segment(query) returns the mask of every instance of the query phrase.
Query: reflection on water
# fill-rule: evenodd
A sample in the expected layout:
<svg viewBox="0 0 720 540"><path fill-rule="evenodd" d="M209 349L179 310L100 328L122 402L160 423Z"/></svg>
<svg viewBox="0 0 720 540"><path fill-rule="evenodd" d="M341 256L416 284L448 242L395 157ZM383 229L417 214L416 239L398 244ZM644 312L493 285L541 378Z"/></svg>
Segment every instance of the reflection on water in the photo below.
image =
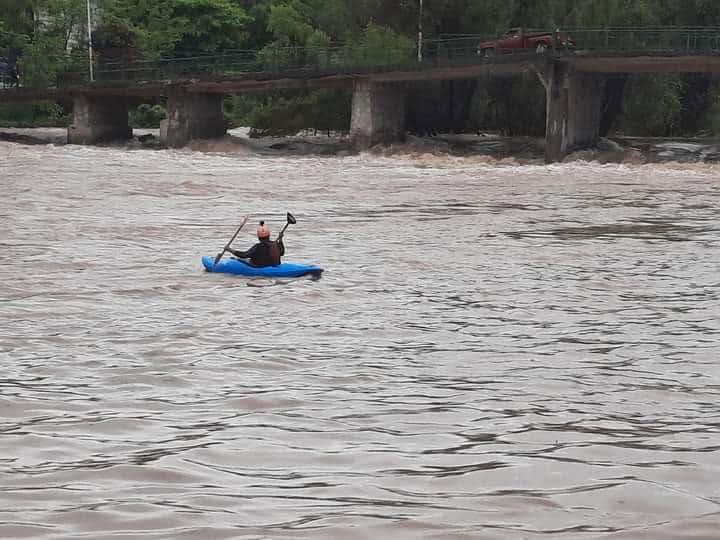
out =
<svg viewBox="0 0 720 540"><path fill-rule="evenodd" d="M440 156L308 158L43 146L25 147L0 142L2 259L0 270L0 537L7 538L461 538L715 538L720 524L720 371L717 366L720 327L717 169L706 165L621 166L577 164L521 167ZM249 287L243 279L201 272L200 255L217 253L246 213L280 227L288 209L300 220L287 231L288 260L318 263L328 269L322 281L295 281L272 287ZM253 237L247 230L235 244L248 247Z"/></svg>

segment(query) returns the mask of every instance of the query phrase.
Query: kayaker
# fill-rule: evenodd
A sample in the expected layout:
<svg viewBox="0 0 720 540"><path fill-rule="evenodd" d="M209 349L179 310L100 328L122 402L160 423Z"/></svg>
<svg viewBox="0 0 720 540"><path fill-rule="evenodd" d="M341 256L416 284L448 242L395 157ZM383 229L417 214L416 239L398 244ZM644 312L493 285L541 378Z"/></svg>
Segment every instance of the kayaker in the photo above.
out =
<svg viewBox="0 0 720 540"><path fill-rule="evenodd" d="M227 250L239 259L246 259L252 266L259 267L278 266L281 262L281 258L285 253L285 247L282 239L282 235L275 241L270 240L271 232L269 228L264 221L260 221L257 231L257 235L259 242L246 251L238 251L227 247Z"/></svg>

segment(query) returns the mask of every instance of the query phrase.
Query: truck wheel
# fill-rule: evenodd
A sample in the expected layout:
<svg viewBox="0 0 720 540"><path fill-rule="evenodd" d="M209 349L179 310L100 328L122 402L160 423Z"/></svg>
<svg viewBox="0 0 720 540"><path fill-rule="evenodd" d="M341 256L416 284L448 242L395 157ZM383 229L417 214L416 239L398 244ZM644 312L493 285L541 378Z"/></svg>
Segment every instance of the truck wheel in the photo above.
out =
<svg viewBox="0 0 720 540"><path fill-rule="evenodd" d="M545 54L548 48L546 44L544 43L539 43L536 48L536 53L539 54Z"/></svg>

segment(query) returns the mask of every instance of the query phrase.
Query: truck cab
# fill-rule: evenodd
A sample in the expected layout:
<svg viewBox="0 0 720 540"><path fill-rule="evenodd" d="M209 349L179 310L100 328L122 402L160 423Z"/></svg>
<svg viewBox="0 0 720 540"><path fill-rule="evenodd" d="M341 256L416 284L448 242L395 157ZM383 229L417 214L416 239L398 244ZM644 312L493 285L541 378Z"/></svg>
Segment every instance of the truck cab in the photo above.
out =
<svg viewBox="0 0 720 540"><path fill-rule="evenodd" d="M495 39L479 43L477 50L478 55L486 57L491 57L497 54L505 54L522 51L534 50L539 54L543 54L549 49L553 48L553 40L558 39L556 45L564 47L569 47L572 42L568 37L558 31L554 32L528 30L521 27L515 27L510 29Z"/></svg>

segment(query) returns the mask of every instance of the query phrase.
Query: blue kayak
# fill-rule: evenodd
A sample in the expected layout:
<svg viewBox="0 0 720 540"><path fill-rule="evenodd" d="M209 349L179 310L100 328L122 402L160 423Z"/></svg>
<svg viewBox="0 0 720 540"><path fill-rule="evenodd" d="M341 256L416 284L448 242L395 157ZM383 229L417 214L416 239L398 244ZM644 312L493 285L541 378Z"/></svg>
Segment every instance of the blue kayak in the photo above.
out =
<svg viewBox="0 0 720 540"><path fill-rule="evenodd" d="M215 257L209 256L203 256L202 262L206 270L210 272L221 273L227 273L251 277L284 278L282 277L295 278L309 275L316 278L321 276L323 269L317 266L293 263L283 263L277 266L261 267L255 267L241 260L231 258L222 260L217 265L213 267Z"/></svg>

